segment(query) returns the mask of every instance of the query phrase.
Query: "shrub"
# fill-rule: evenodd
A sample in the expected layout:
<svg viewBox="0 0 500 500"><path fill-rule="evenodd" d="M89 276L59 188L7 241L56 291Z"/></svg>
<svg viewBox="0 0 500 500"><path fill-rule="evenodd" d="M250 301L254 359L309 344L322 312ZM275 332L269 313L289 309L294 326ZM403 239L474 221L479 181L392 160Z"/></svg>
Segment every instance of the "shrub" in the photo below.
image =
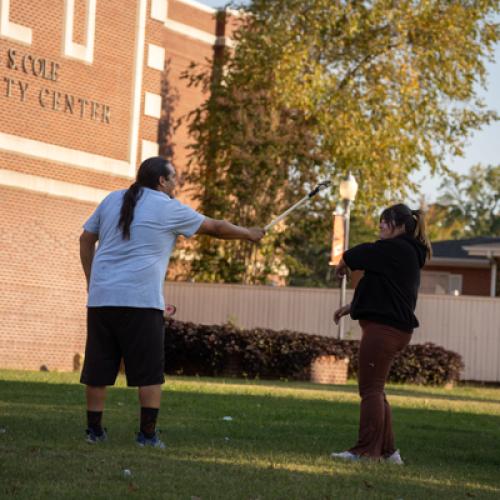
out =
<svg viewBox="0 0 500 500"><path fill-rule="evenodd" d="M397 355L393 362L389 376L390 382L399 382L412 383L426 385L442 385L455 382L460 379L460 373L464 366L461 356L455 352L449 351L440 346L430 343L419 344L411 345Z"/></svg>
<svg viewBox="0 0 500 500"><path fill-rule="evenodd" d="M301 333L290 331L275 331L261 328L241 330L232 325L199 325L167 319L166 324L165 346L166 372L190 375L216 376L230 373L250 377L308 380L312 360L321 355L333 355L340 359L349 358L349 376L355 377L357 373L359 341L347 340L339 340L329 337ZM430 343L409 346L395 358L388 377L389 381L433 385L441 385L458 381L463 364L460 355Z"/></svg>

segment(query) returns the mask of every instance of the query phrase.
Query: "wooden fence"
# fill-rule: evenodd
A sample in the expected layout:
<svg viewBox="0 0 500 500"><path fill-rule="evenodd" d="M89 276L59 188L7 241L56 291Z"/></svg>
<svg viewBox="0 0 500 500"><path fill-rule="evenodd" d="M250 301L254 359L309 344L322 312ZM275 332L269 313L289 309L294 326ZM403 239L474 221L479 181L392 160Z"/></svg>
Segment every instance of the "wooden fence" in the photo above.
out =
<svg viewBox="0 0 500 500"><path fill-rule="evenodd" d="M228 285L167 282L165 288L166 302L177 306L176 319L205 324L220 324L231 322L243 328L265 327L277 330L287 329L301 332L331 336L337 336L337 327L332 320L333 312L339 304L339 291L330 289ZM412 343L432 342L462 355L466 367L461 378L468 380L500 382L500 299L468 296L423 295L419 296L416 313L421 325L414 333ZM347 319L346 324L346 338L359 339L360 330L357 322ZM348 300L352 297L348 291Z"/></svg>

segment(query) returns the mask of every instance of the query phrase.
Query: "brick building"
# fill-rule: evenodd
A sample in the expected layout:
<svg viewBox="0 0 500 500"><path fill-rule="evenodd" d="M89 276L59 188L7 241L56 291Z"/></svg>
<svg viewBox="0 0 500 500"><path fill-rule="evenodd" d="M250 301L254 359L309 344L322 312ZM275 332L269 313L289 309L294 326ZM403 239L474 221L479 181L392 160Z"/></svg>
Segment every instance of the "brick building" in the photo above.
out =
<svg viewBox="0 0 500 500"><path fill-rule="evenodd" d="M78 238L84 221L109 191L129 187L141 159L169 150L173 151L175 163L181 170L186 161L187 131L181 127L168 140L170 123L202 103L205 98L198 89L188 88L179 76L192 61L203 62L213 57L215 48L224 44L225 22L217 21L215 10L189 0L0 0L0 368L38 369L44 365L49 369L72 369L84 349L86 292L83 274L80 268Z"/></svg>
<svg viewBox="0 0 500 500"><path fill-rule="evenodd" d="M498 278L497 265L500 255L500 238L490 237L477 237L468 239L436 241L432 243L433 251L433 256L429 263L424 267L422 275L421 292L427 293L487 296L496 297L500 289L497 285Z"/></svg>

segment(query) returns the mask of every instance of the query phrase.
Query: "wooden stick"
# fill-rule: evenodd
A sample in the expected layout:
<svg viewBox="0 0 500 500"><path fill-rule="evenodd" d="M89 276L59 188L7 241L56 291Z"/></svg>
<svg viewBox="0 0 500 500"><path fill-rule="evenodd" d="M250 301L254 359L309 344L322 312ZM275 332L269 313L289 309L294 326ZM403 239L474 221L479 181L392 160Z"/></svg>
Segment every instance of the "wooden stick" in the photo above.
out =
<svg viewBox="0 0 500 500"><path fill-rule="evenodd" d="M327 188L330 184L330 181L324 181L319 183L315 188L300 200L289 208L284 212L277 217L263 228L267 231L283 219L292 212L298 208L322 190Z"/></svg>

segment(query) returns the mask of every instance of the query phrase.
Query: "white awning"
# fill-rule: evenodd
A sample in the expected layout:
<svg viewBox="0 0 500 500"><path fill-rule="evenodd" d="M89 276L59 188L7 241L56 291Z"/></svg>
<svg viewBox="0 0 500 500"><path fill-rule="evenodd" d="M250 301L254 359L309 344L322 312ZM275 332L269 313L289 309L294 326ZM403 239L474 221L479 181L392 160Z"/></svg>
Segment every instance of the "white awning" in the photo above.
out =
<svg viewBox="0 0 500 500"><path fill-rule="evenodd" d="M496 257L500 257L500 243L491 243L487 244L469 245L463 247L467 252L470 256L482 256L490 259Z"/></svg>

